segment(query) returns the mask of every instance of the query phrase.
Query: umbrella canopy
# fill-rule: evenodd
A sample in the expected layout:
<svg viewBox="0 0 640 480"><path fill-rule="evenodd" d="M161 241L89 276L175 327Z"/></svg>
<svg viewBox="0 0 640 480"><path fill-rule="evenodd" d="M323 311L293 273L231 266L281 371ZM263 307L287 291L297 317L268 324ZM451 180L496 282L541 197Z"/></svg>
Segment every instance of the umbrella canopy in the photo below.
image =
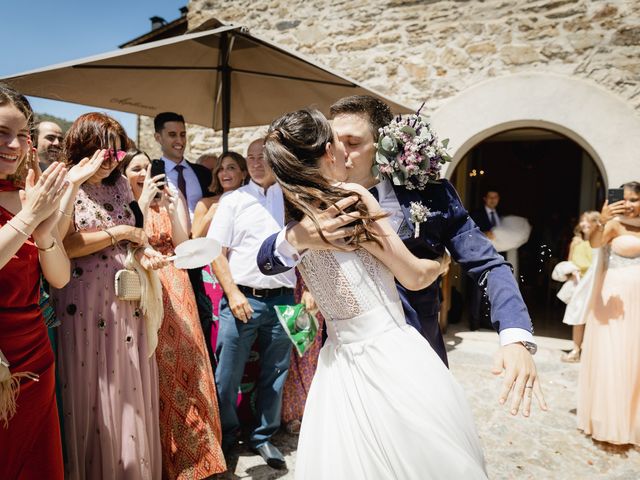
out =
<svg viewBox="0 0 640 480"><path fill-rule="evenodd" d="M330 105L341 97L360 94L373 95L389 104L394 113L407 113L415 110L393 101L295 53L252 35L240 27L226 26L216 29L179 36L39 69L2 79L27 95L89 105L143 115L153 116L163 111L174 111L182 114L187 122L222 130L225 147L229 128L264 125L283 113L312 105L327 114Z"/></svg>

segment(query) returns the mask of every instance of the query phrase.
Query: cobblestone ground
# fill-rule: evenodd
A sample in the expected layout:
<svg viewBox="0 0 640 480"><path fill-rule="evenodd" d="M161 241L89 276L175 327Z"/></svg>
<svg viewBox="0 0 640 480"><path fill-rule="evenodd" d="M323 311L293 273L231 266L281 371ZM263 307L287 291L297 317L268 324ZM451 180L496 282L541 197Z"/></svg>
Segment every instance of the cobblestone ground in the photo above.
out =
<svg viewBox="0 0 640 480"><path fill-rule="evenodd" d="M560 362L562 350L571 348L570 341L538 337L539 350L535 358L543 383L544 393L551 410L545 413L534 407L531 418L513 417L496 402L501 380L490 373L492 356L496 349L497 338L494 332L460 332L450 329L445 338L448 345L451 370L465 389L472 407L480 436L484 445L489 477L493 479L640 479L640 449L622 450L609 450L597 445L578 431L575 426L576 391L579 366ZM232 461L233 473L222 474L221 479L288 479L294 477L297 437L280 433L273 440L286 456L289 471L276 471L265 465L262 459L242 447Z"/></svg>

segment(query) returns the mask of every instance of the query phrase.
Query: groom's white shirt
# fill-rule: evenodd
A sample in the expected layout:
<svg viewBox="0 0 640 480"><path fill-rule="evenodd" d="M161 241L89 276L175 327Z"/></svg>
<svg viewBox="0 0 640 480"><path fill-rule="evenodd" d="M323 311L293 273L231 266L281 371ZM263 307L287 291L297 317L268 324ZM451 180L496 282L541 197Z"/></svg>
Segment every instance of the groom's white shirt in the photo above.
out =
<svg viewBox="0 0 640 480"><path fill-rule="evenodd" d="M388 219L391 224L393 229L397 232L404 220L404 215L390 180L384 179L376 185L378 192L378 202L383 210L390 213ZM275 256L286 266L293 268L299 263L302 257L292 245L285 238L286 228L280 231L276 239L275 246ZM507 328L499 332L500 345L504 346L512 343L523 342L535 343L534 337L528 330L520 328Z"/></svg>

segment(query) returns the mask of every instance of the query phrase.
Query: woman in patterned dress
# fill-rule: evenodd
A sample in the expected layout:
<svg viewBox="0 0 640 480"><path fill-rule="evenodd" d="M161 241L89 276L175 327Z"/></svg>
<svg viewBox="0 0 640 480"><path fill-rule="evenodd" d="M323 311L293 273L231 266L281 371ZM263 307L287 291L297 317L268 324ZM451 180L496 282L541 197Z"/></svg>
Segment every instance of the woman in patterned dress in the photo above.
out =
<svg viewBox="0 0 640 480"><path fill-rule="evenodd" d="M87 113L76 120L65 137L63 153L69 165L74 165L67 178L72 186L60 205L64 218L57 228L67 233L63 242L72 261L72 278L66 288L52 291L57 317L61 322L58 339L58 357L60 377L62 383L66 446L66 479L159 479L161 474L158 390L158 378L153 341L155 330L146 326L148 319L142 312L139 301L124 301L115 296L114 278L117 271L124 268L128 245L137 246L135 257L145 270L159 269L167 263L164 257L149 247L143 229L135 227L134 200L130 187L118 168L128 141L123 127L113 119L101 113Z"/></svg>
<svg viewBox="0 0 640 480"><path fill-rule="evenodd" d="M162 444L163 478L172 479L203 479L227 469L221 448L221 430L215 385L195 302L195 297L186 271L177 269L172 263L158 271L163 288L164 318L160 329L156 354L159 375L160 405L160 431ZM159 186L164 185L162 176L151 178L148 174L150 160L146 154L138 150L129 150L123 161L123 169L145 218L145 230L153 247L165 255L173 255L176 246L188 239L188 213L179 194L166 187L160 191Z"/></svg>

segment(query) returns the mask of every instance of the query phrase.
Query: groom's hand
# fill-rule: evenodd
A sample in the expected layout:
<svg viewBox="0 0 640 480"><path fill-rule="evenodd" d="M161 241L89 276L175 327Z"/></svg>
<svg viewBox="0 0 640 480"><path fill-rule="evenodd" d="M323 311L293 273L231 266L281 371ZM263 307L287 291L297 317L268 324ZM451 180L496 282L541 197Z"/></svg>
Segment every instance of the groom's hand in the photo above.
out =
<svg viewBox="0 0 640 480"><path fill-rule="evenodd" d="M504 370L505 374L499 398L499 404L505 404L511 392L511 400L510 413L516 416L522 403L523 416L529 417L531 408L532 398L534 394L542 411L548 410L540 384L533 358L527 349L520 343L514 343L500 347L494 359L492 373L499 376Z"/></svg>
<svg viewBox="0 0 640 480"><path fill-rule="evenodd" d="M286 240L300 252L309 249L325 250L329 249L340 250L348 250L353 249L344 240L354 235L354 228L349 225L359 218L356 213L345 214L341 212L358 201L357 196L351 196L341 200L324 210L316 212L315 216L319 227L329 244L321 237L314 221L308 216L303 217L301 221L289 228L286 233Z"/></svg>

